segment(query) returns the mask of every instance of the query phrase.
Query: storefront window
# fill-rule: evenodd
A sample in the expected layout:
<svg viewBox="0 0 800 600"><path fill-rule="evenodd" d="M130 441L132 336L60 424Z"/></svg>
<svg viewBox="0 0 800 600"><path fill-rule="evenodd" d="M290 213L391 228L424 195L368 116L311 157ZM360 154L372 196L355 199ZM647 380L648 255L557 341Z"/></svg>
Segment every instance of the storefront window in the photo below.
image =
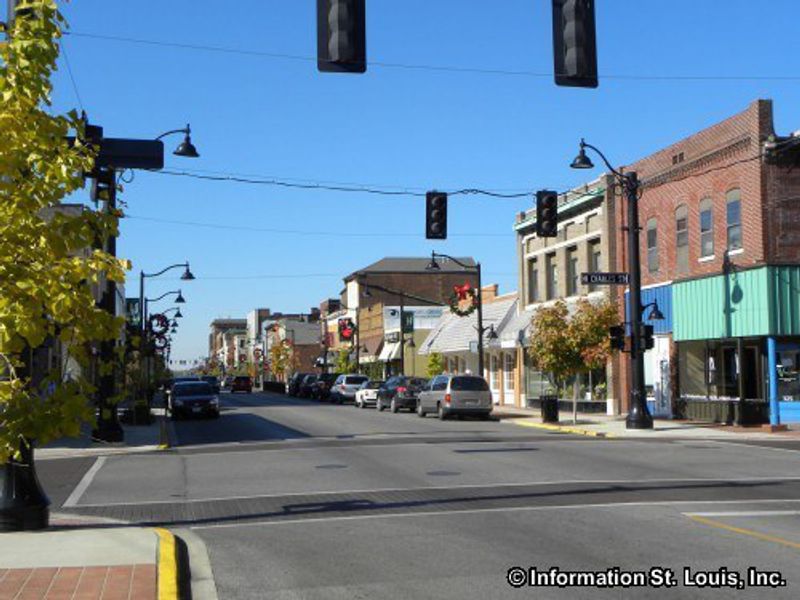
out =
<svg viewBox="0 0 800 600"><path fill-rule="evenodd" d="M511 353L504 353L504 389L508 392L513 392L515 388L514 375L514 355Z"/></svg>

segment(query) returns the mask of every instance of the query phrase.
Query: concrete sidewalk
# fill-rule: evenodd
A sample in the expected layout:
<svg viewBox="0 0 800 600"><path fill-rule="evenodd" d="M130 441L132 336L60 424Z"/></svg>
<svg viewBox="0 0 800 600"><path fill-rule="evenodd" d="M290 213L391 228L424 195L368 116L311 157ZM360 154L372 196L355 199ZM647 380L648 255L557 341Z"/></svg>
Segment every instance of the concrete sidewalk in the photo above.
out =
<svg viewBox="0 0 800 600"><path fill-rule="evenodd" d="M800 425L790 425L787 431L773 432L757 427L742 427L703 422L655 419L653 430L630 430L626 428L625 416L579 413L576 424L572 422L572 414L561 414L559 423L551 424L543 423L538 409L522 409L514 407L495 406L493 412L494 416L508 424L597 437L620 438L677 438L686 439L739 440L743 439L800 441Z"/></svg>
<svg viewBox="0 0 800 600"><path fill-rule="evenodd" d="M82 428L81 436L74 438L65 438L36 449L36 457L42 459L65 458L71 458L83 456L97 456L140 452L155 451L159 449L163 438L162 427L163 409L153 409L154 417L153 423L146 425L122 425L124 433L124 441L119 443L107 443L92 441L91 436L91 427L87 425ZM164 424L169 430L169 423Z"/></svg>
<svg viewBox="0 0 800 600"><path fill-rule="evenodd" d="M110 599L148 600L179 597L178 556L175 537L165 529L111 526L63 527L77 523L59 523L59 518L53 518L53 528L39 532L3 533L0 549L0 599L24 598L29 599Z"/></svg>

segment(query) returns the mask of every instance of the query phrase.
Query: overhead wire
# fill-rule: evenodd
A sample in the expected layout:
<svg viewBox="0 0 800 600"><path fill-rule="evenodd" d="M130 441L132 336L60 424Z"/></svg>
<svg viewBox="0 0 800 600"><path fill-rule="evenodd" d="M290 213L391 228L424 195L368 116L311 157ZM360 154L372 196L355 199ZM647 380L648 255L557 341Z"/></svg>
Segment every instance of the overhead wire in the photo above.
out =
<svg viewBox="0 0 800 600"><path fill-rule="evenodd" d="M66 31L65 35L89 39L173 48L185 50L211 52L236 55L307 62L317 62L317 57L302 55L202 44L177 42L74 31ZM367 61L370 66L395 69L431 71L519 77L546 78L554 77L552 72L542 72L496 68L483 68L428 64L419 64L384 61ZM626 81L748 81L800 81L800 75L683 75L661 75L615 74L603 74L602 79Z"/></svg>
<svg viewBox="0 0 800 600"><path fill-rule="evenodd" d="M82 111L85 111L81 96L72 70L63 38L59 42L59 46L61 50L68 73L68 75L72 85L73 91L76 97L78 103Z"/></svg>

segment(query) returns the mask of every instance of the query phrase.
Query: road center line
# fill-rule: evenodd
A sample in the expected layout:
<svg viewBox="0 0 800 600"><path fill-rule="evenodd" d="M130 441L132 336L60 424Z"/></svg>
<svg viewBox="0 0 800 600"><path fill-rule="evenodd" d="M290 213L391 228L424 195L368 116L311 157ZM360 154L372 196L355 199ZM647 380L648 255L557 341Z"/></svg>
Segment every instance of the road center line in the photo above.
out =
<svg viewBox="0 0 800 600"><path fill-rule="evenodd" d="M733 526L717 521L703 517L694 515L688 515L688 519L712 527L740 534L764 541L771 542L793 548L800 549L800 543L791 541L786 539L761 533L753 530Z"/></svg>
<svg viewBox="0 0 800 600"><path fill-rule="evenodd" d="M327 522L417 517L430 517L434 516L445 517L456 515L506 512L530 512L585 509L669 506L715 504L798 503L800 500L772 499L760 499L762 500L698 501L685 500L679 501L634 502L612 503L599 503L578 505L572 504L564 505L513 507L457 510L358 515L299 519L285 519L265 521L251 521L245 520L240 523L227 523L191 526L190 529L220 529L225 528L308 524Z"/></svg>
<svg viewBox="0 0 800 600"><path fill-rule="evenodd" d="M91 484L94 478L106 461L106 456L102 456L97 458L97 459L92 466L84 475L81 480L63 504L62 507L72 507L76 506L83 495Z"/></svg>
<svg viewBox="0 0 800 600"><path fill-rule="evenodd" d="M800 511L730 511L726 512L700 512L682 513L686 516L691 517L759 517L782 516L795 516L800 515Z"/></svg>

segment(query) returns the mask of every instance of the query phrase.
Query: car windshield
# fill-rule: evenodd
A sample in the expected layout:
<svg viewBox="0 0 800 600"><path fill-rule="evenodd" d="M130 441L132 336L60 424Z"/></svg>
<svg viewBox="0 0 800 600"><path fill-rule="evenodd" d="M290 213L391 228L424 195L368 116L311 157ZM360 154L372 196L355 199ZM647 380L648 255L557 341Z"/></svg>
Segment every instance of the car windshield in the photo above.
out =
<svg viewBox="0 0 800 600"><path fill-rule="evenodd" d="M175 386L174 390L175 396L213 395L213 391L210 385L204 382L191 383L187 382Z"/></svg>
<svg viewBox="0 0 800 600"><path fill-rule="evenodd" d="M201 378L201 379L206 382L212 384L212 385L217 383L218 381L217 377L213 376L205 376Z"/></svg>
<svg viewBox="0 0 800 600"><path fill-rule="evenodd" d="M363 383L369 379L364 376L347 376L344 381L345 384L352 385L359 385Z"/></svg>
<svg viewBox="0 0 800 600"><path fill-rule="evenodd" d="M383 381L370 381L364 386L365 388L366 389L378 389L383 383Z"/></svg>
<svg viewBox="0 0 800 600"><path fill-rule="evenodd" d="M458 377L454 377L451 381L451 390L456 391L489 391L488 385L485 380L479 377L470 377L460 376Z"/></svg>

